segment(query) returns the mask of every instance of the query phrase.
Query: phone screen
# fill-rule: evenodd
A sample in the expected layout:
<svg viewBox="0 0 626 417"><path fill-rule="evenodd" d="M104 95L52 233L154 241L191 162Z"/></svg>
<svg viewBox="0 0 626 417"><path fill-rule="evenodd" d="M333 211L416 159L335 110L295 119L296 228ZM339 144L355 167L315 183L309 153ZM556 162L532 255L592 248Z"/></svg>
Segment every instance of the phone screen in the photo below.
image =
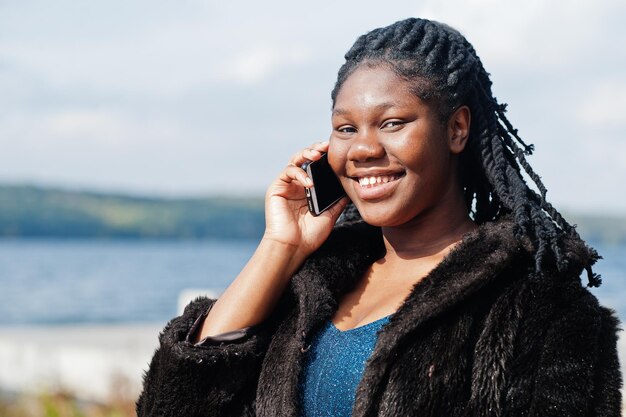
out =
<svg viewBox="0 0 626 417"><path fill-rule="evenodd" d="M328 163L327 154L323 154L319 160L305 164L303 168L312 179L314 184L312 188L306 190L307 198L310 210L312 214L317 216L330 207L344 196L345 192L339 180Z"/></svg>

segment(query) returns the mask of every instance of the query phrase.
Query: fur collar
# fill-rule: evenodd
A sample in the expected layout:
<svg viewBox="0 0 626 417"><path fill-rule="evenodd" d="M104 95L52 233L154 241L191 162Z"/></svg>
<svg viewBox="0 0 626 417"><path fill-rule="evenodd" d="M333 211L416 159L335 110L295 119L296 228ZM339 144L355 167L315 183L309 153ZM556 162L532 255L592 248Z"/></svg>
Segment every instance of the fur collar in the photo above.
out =
<svg viewBox="0 0 626 417"><path fill-rule="evenodd" d="M280 331L275 334L263 365L257 396L257 409L260 417L275 415L277 411L286 416L297 416L298 388L298 376L311 339L319 327L334 314L343 295L353 287L373 262L385 255L381 230L360 221L338 225L329 238L316 253L309 257L290 282L287 299L296 302L288 311L289 319L282 322ZM504 219L484 224L465 235L460 243L445 257L443 261L415 286L406 300L381 330L357 391L356 416L366 415L380 397L384 384L379 383L395 361L391 359L401 352L403 343L419 325L444 313L495 281L515 279L532 272L534 249L528 239L514 237L514 223ZM573 240L566 245L568 256L574 260L579 274L589 255L584 244ZM495 384L483 384L483 379L489 383L491 376L487 376L477 381L477 386L494 386L493 391L497 391ZM492 365L484 368L492 370L501 364L495 359ZM496 328L493 334L501 334ZM520 271L513 274L506 271Z"/></svg>
<svg viewBox="0 0 626 417"><path fill-rule="evenodd" d="M392 317L388 326L389 333L404 333L457 304L499 277L501 272L515 262L523 261L526 268L534 267L534 248L528 237L516 238L514 234L514 224L508 217L498 221L485 223L462 237L462 241L445 257L443 261L418 283L399 309ZM333 315L343 294L352 289L371 264L385 255L381 228L371 226L362 221L338 225L325 244L307 260L292 280L290 285L298 305L298 328L305 338ZM568 270L562 276L577 277L594 253L579 240L565 238L564 248L570 262Z"/></svg>

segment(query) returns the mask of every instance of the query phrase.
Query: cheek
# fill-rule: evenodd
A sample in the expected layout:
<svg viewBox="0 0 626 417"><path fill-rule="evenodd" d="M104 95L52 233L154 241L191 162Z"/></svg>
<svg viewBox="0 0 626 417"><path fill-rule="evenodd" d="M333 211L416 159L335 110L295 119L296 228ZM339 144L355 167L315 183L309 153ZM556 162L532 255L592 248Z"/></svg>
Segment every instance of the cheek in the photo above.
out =
<svg viewBox="0 0 626 417"><path fill-rule="evenodd" d="M329 145L328 156L328 160L330 165L335 173L339 176L343 175L345 171L346 153L347 152L344 146L341 146L342 144L336 140L331 140Z"/></svg>
<svg viewBox="0 0 626 417"><path fill-rule="evenodd" d="M445 170L449 163L450 152L446 145L445 139L437 135L433 134L429 136L425 135L419 137L419 140L406 141L396 148L394 152L405 165L407 169L414 171L427 176L434 175L441 170Z"/></svg>
<svg viewBox="0 0 626 417"><path fill-rule="evenodd" d="M348 149L345 143L339 140L335 140L331 139L328 154L328 160L331 167L339 179L342 186L348 195L349 198L353 199L355 195L352 195L353 190L351 184L352 180L346 176L347 153Z"/></svg>

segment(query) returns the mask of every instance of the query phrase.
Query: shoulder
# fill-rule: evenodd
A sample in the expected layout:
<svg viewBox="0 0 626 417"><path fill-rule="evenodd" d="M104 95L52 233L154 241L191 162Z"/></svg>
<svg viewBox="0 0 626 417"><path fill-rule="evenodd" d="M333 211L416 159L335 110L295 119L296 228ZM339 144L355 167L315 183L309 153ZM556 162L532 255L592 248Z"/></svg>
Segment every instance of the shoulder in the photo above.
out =
<svg viewBox="0 0 626 417"><path fill-rule="evenodd" d="M602 306L597 298L587 287L583 286L578 275L559 274L550 276L536 277L526 277L527 282L519 286L522 296L520 329L521 343L533 345L543 353L545 364L551 361L566 362L574 358L585 361L600 354L601 346L615 346L620 324L616 314L612 309Z"/></svg>
<svg viewBox="0 0 626 417"><path fill-rule="evenodd" d="M506 217L497 221L487 222L463 239L465 244L458 257L464 264L479 268L487 268L495 272L490 279L495 286L494 290L502 297L497 307L505 310L518 309L513 315L525 316L524 322L540 329L557 328L565 326L580 330L598 330L606 326L616 329L618 324L614 311L601 306L598 300L588 287L584 286L581 278L585 273L585 266L593 264L598 254L580 238L564 235L561 242L561 250L568 263L560 270L556 268L556 262L547 259L544 270L540 273L536 270L536 248L532 239L524 235L517 235L515 223Z"/></svg>

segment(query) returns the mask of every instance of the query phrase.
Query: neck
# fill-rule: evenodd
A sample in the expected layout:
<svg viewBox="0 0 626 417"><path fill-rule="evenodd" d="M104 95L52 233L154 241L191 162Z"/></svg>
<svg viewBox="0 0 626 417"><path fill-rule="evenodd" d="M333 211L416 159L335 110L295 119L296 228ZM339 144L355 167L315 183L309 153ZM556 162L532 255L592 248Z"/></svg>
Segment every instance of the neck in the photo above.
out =
<svg viewBox="0 0 626 417"><path fill-rule="evenodd" d="M398 227L383 227L383 236L386 249L386 258L416 259L435 255L444 252L460 240L464 234L478 227L468 216L464 205L449 205L449 210L444 210L440 207L433 208L427 212L421 214L409 222Z"/></svg>

